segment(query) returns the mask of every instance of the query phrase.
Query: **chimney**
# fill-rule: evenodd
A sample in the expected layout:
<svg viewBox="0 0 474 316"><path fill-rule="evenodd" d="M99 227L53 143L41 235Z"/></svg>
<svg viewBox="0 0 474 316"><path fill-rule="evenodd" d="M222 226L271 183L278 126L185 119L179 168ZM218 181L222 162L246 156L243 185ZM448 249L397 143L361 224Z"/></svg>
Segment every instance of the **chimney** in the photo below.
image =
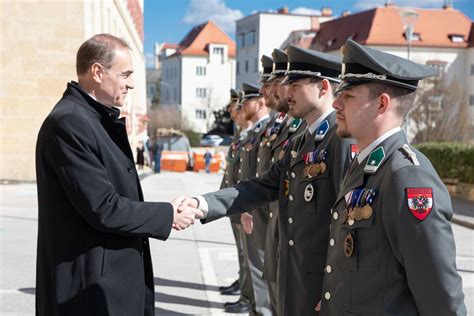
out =
<svg viewBox="0 0 474 316"><path fill-rule="evenodd" d="M385 5L383 6L388 7L395 7L395 5L394 1L390 0L386 0L385 3Z"/></svg>
<svg viewBox="0 0 474 316"><path fill-rule="evenodd" d="M443 9L448 10L449 10L453 9L452 2L452 0L445 0L443 5Z"/></svg>
<svg viewBox="0 0 474 316"><path fill-rule="evenodd" d="M321 15L324 17L331 17L332 15L332 9L329 7L322 7L321 10Z"/></svg>
<svg viewBox="0 0 474 316"><path fill-rule="evenodd" d="M342 17L346 17L350 15L350 11L348 10L344 10L341 15Z"/></svg>
<svg viewBox="0 0 474 316"><path fill-rule="evenodd" d="M288 14L289 12L288 7L282 7L278 9L277 8L277 13L282 14Z"/></svg>

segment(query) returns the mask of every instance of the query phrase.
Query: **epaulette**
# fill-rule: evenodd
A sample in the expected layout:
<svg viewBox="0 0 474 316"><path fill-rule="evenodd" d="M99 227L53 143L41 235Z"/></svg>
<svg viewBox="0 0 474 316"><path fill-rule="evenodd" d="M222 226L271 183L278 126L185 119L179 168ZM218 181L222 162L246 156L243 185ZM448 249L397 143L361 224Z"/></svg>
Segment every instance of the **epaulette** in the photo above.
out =
<svg viewBox="0 0 474 316"><path fill-rule="evenodd" d="M412 163L416 166L419 166L420 164L416 156L416 155L409 146L408 144L403 144L401 148L400 149L405 156L409 159L410 159Z"/></svg>

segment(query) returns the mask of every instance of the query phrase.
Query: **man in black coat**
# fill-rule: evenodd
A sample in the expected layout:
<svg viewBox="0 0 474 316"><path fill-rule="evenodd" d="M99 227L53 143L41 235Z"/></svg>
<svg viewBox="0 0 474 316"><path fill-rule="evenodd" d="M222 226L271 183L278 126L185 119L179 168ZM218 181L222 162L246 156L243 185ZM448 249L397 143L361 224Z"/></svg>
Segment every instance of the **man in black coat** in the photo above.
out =
<svg viewBox="0 0 474 316"><path fill-rule="evenodd" d="M143 202L143 196L126 131L125 118L119 118L119 107L123 105L129 89L133 89L132 75L133 71L130 47L123 40L107 34L99 34L86 41L78 50L76 64L78 83L70 81L63 96L45 120L39 132L36 150L36 164L39 210L38 227L36 315L154 315L154 282L148 237L166 240L172 227L179 229L189 226L199 212L190 208L183 212L177 213L178 198L171 203Z"/></svg>

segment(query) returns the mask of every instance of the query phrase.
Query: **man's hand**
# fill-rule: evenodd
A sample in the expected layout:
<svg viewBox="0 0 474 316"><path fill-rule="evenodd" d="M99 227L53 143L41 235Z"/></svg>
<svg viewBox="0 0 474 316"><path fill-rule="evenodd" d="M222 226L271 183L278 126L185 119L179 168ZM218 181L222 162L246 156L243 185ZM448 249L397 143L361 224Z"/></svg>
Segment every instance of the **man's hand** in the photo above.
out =
<svg viewBox="0 0 474 316"><path fill-rule="evenodd" d="M198 202L195 198L189 197L183 197L178 206L178 211L182 211L187 207L195 208L195 210L198 206ZM203 216L202 214L201 219Z"/></svg>
<svg viewBox="0 0 474 316"><path fill-rule="evenodd" d="M188 227L194 223L196 218L200 218L204 216L202 212L194 207L188 206L182 206L182 202L186 200L186 198L181 196L172 200L171 205L172 203L174 211L173 224L173 228L177 230L182 230Z"/></svg>
<svg viewBox="0 0 474 316"><path fill-rule="evenodd" d="M246 212L241 214L241 220L242 226L246 234L252 234L253 232L253 219L252 215Z"/></svg>

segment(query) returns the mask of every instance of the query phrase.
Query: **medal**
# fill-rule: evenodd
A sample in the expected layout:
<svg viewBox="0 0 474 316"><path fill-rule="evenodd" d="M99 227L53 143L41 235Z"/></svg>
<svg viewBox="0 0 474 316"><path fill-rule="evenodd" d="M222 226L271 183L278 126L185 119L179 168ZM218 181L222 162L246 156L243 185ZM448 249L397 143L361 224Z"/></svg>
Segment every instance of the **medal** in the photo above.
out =
<svg viewBox="0 0 474 316"><path fill-rule="evenodd" d="M304 177L308 177L309 175L309 170L310 166L305 166L303 170L303 175Z"/></svg>
<svg viewBox="0 0 474 316"><path fill-rule="evenodd" d="M353 253L355 245L354 246L354 241L353 237L351 233L348 233L345 238L344 243L344 252L346 257L351 257Z"/></svg>
<svg viewBox="0 0 474 316"><path fill-rule="evenodd" d="M325 172L327 169L327 165L324 163L326 162L322 162L320 163L321 169L320 173L325 173Z"/></svg>
<svg viewBox="0 0 474 316"><path fill-rule="evenodd" d="M304 192L304 198L306 202L310 202L312 200L314 193L314 188L311 183L307 185Z"/></svg>
<svg viewBox="0 0 474 316"><path fill-rule="evenodd" d="M361 217L364 219L368 219L372 216L373 212L373 210L371 206L367 204L366 205L362 207L361 212Z"/></svg>
<svg viewBox="0 0 474 316"><path fill-rule="evenodd" d="M314 165L310 165L308 171L308 176L311 178L317 176L321 172L321 168L320 164L312 164Z"/></svg>

